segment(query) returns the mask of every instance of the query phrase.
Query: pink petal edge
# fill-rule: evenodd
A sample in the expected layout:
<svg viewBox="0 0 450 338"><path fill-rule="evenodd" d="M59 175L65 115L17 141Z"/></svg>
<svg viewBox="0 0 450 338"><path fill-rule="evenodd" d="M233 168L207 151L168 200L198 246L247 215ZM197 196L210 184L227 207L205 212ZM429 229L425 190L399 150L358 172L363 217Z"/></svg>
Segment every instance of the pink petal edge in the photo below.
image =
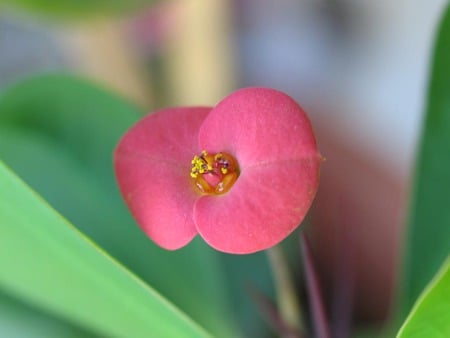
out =
<svg viewBox="0 0 450 338"><path fill-rule="evenodd" d="M311 126L308 118L299 105L288 96L276 90L264 88L246 88L234 92L223 100L214 108L199 107L166 109L147 116L130 129L122 139L115 152L115 170L120 189L129 208L140 226L152 240L165 249L174 250L186 245L199 233L205 241L217 250L229 253L244 254L263 250L275 245L291 233L302 221L316 193L319 177L320 158ZM212 153L224 151L235 156L240 166L240 177L228 193L218 196L200 195L189 178L190 162L202 149Z"/></svg>
<svg viewBox="0 0 450 338"><path fill-rule="evenodd" d="M238 180L229 192L222 196L204 196L197 201L194 208L194 217L198 232L209 245L220 251L237 254L248 254L269 248L277 244L298 227L308 211L316 192L318 186L320 161L314 158L273 163L268 165L254 166L244 170Z"/></svg>
<svg viewBox="0 0 450 338"><path fill-rule="evenodd" d="M244 88L229 95L210 111L200 129L199 138L200 148L212 152L226 151L237 158L241 171L240 176L229 192L222 196L204 196L195 203L194 217L198 232L208 244L220 251L231 253L246 254L266 249L280 242L299 226L310 206L317 190L321 158L318 152L313 130L306 114L294 100L284 93L268 88Z"/></svg>
<svg viewBox="0 0 450 338"><path fill-rule="evenodd" d="M189 177L190 165L193 156L198 153L197 135L201 125L211 108L193 107L195 108L177 108L167 109L148 115L137 123L124 135L115 151L114 161L117 180L123 196L130 210L137 222L146 234L156 243L165 249L174 250L186 245L194 238L197 232L193 219L193 209L195 202L199 197Z"/></svg>
<svg viewBox="0 0 450 338"><path fill-rule="evenodd" d="M214 107L206 118L200 129L199 136L199 142L200 148L212 152L226 151L235 156L241 168L265 163L314 157L318 156L317 146L311 124L303 109L289 96L277 90L266 88L245 88L234 92L225 98Z"/></svg>

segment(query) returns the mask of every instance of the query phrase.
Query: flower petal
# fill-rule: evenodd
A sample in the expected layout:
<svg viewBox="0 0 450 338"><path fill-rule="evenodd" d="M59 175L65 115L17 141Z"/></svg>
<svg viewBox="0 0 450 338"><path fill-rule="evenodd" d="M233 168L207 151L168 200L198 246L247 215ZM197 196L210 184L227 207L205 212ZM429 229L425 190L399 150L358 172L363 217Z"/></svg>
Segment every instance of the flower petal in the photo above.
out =
<svg viewBox="0 0 450 338"><path fill-rule="evenodd" d="M220 251L231 253L246 254L266 249L278 243L291 233L302 221L315 195L318 184L320 160L316 157L292 161L282 161L265 165L252 166L242 171L240 176L229 192L222 196L204 196L197 201L194 208L194 219L199 233L209 245Z"/></svg>
<svg viewBox="0 0 450 338"><path fill-rule="evenodd" d="M199 136L199 143L201 148L213 153L221 151L228 152L236 157L241 169L254 165L282 160L294 160L318 155L315 138L308 118L300 106L289 96L276 90L265 88L247 88L236 91L224 99L209 113L200 129Z"/></svg>
<svg viewBox="0 0 450 338"><path fill-rule="evenodd" d="M176 163L177 164L185 164L190 167L193 156L199 152L197 139L200 126L208 115L212 108L210 107L178 107L172 108L164 109L146 116L133 126L122 139L117 148L116 152L140 155L153 158L160 161Z"/></svg>
<svg viewBox="0 0 450 338"><path fill-rule="evenodd" d="M137 222L150 238L163 248L172 250L180 248L190 242L197 232L193 220L193 207L196 200L200 196L195 191L189 175L191 167L192 158L198 151L197 137L199 128L211 108L176 108L163 110L147 116L131 128L121 140L116 149L114 158L116 175L121 192L130 210Z"/></svg>

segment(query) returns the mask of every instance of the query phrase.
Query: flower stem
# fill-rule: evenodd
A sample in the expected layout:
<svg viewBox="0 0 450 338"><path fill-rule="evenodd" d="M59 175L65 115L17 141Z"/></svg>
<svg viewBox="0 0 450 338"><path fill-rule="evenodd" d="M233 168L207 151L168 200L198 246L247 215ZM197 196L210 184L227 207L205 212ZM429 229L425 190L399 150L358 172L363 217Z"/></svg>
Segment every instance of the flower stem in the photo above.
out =
<svg viewBox="0 0 450 338"><path fill-rule="evenodd" d="M280 316L288 327L293 330L300 332L302 328L302 317L297 294L294 287L293 282L292 275L289 268L287 260L282 250L278 245L267 250L269 261L273 274L277 298L277 305Z"/></svg>
<svg viewBox="0 0 450 338"><path fill-rule="evenodd" d="M300 238L302 254L304 266L307 291L308 291L312 322L316 337L321 338L330 338L330 334L329 325L326 317L324 305L317 275L314 267L311 249L308 239L303 231L301 233Z"/></svg>

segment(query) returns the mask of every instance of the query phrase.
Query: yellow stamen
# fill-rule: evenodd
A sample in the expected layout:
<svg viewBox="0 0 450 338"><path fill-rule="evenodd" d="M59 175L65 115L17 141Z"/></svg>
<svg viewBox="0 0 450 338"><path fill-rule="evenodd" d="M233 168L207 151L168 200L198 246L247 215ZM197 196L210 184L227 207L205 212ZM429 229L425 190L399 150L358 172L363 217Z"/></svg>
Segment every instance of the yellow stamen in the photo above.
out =
<svg viewBox="0 0 450 338"><path fill-rule="evenodd" d="M194 180L195 185L201 193L210 194L222 194L228 191L237 179L239 175L239 170L236 159L229 154L221 152L211 155L204 150L203 149L200 156L196 155L191 162L192 165L190 175Z"/></svg>

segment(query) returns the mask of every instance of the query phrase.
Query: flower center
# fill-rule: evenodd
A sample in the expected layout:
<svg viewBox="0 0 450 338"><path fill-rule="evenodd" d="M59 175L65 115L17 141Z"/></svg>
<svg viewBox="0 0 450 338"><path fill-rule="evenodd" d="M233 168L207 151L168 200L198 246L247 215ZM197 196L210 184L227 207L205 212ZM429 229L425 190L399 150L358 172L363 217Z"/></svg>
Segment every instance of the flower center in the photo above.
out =
<svg viewBox="0 0 450 338"><path fill-rule="evenodd" d="M209 154L203 150L200 156L195 156L191 162L192 166L190 175L193 179L196 186L202 193L209 194L214 194L218 195L227 192L232 186L239 176L239 170L237 162L235 158L229 154L222 152L214 154Z"/></svg>

